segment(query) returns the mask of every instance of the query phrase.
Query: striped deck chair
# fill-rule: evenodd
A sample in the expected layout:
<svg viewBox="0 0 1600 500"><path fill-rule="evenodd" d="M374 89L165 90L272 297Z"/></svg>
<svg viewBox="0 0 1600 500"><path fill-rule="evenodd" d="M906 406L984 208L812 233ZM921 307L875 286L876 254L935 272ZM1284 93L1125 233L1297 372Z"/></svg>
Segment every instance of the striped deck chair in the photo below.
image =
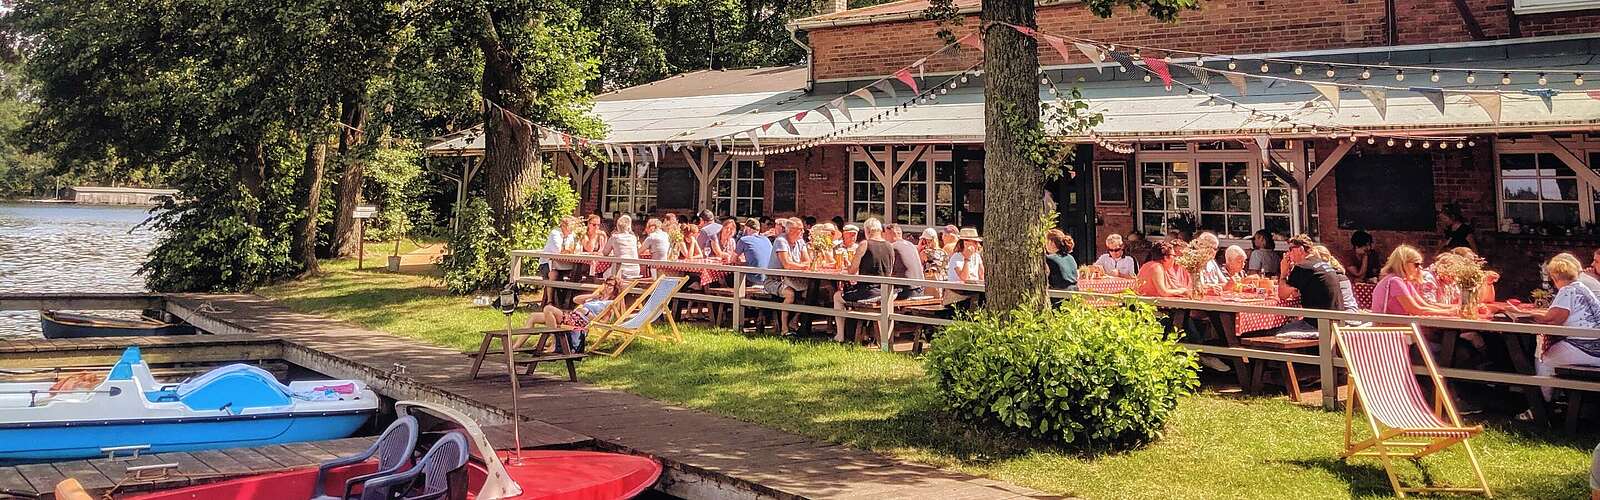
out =
<svg viewBox="0 0 1600 500"><path fill-rule="evenodd" d="M612 351L608 352L595 348L589 352L615 357L636 339L641 338L681 343L683 339L674 319L668 314L664 314L673 297L688 281L688 277L678 276L665 276L658 279L641 293L640 297L611 318L588 324L589 332L597 335L593 345L598 346L614 333L621 337L621 342ZM670 329L666 333L657 332L653 326L654 321L664 315Z"/></svg>
<svg viewBox="0 0 1600 500"><path fill-rule="evenodd" d="M1427 346L1415 325L1404 327L1347 327L1334 323L1335 341L1346 361L1349 381L1353 389L1350 402L1346 406L1345 447L1343 458L1378 456L1397 496L1405 497L1407 492L1441 492L1478 493L1492 497L1483 473L1468 439L1482 431L1482 426L1463 425L1428 349L1418 349L1434 388L1434 400L1431 408L1412 369L1409 352L1412 346ZM1443 450L1458 443L1464 448L1479 485L1475 488L1449 487L1403 487L1393 469L1392 458L1417 459ZM1354 440L1354 413L1357 405L1361 406L1373 437L1358 442Z"/></svg>

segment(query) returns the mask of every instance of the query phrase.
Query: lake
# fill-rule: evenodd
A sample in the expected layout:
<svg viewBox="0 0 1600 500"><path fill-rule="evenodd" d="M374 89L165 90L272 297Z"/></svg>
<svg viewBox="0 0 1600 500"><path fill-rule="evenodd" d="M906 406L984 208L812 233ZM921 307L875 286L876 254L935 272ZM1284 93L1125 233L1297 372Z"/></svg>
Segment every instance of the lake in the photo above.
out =
<svg viewBox="0 0 1600 500"><path fill-rule="evenodd" d="M148 217L148 208L47 203L0 203L0 292L146 292L143 279L135 273L157 241L157 233L147 228L134 229ZM39 335L38 314L34 311L0 311L0 337L35 337Z"/></svg>

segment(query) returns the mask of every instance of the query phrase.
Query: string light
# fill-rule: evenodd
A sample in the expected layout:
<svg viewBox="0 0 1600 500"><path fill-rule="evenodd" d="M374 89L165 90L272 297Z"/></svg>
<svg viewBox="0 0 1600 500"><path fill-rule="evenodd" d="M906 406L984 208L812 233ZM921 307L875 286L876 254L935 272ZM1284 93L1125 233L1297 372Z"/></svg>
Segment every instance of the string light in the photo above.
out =
<svg viewBox="0 0 1600 500"><path fill-rule="evenodd" d="M1413 147L1413 142L1410 140L1406 140L1404 143L1404 147L1409 148Z"/></svg>
<svg viewBox="0 0 1600 500"><path fill-rule="evenodd" d="M1462 141L1457 141L1456 146L1457 149L1462 149L1466 147L1466 143Z"/></svg>
<svg viewBox="0 0 1600 500"><path fill-rule="evenodd" d="M1427 141L1423 141L1421 145L1423 149L1427 149L1431 147L1431 142Z"/></svg>
<svg viewBox="0 0 1600 500"><path fill-rule="evenodd" d="M1584 82L1583 76L1580 72L1574 75L1573 86L1582 86Z"/></svg>
<svg viewBox="0 0 1600 500"><path fill-rule="evenodd" d="M1540 86L1544 86L1548 84L1548 79L1545 73L1538 73L1538 83Z"/></svg>
<svg viewBox="0 0 1600 500"><path fill-rule="evenodd" d="M1467 144L1469 146L1476 146L1475 140L1468 139Z"/></svg>
<svg viewBox="0 0 1600 500"><path fill-rule="evenodd" d="M1294 67L1293 72L1295 75L1299 75L1303 74L1303 66L1297 63Z"/></svg>
<svg viewBox="0 0 1600 500"><path fill-rule="evenodd" d="M1326 69L1326 75L1328 78L1332 78L1336 76L1336 71L1334 67L1330 65Z"/></svg>
<svg viewBox="0 0 1600 500"><path fill-rule="evenodd" d="M1402 81L1406 78L1405 77L1403 70L1396 70L1396 72L1395 77L1396 81Z"/></svg>
<svg viewBox="0 0 1600 500"><path fill-rule="evenodd" d="M1237 62L1234 60L1230 59L1227 66L1229 70L1233 70L1237 69Z"/></svg>
<svg viewBox="0 0 1600 500"><path fill-rule="evenodd" d="M1440 82L1440 75L1439 71L1435 70L1430 73L1430 81L1435 82Z"/></svg>
<svg viewBox="0 0 1600 500"><path fill-rule="evenodd" d="M1396 142L1393 138L1389 138L1388 140L1387 138L1386 145L1389 146L1394 146Z"/></svg>
<svg viewBox="0 0 1600 500"><path fill-rule="evenodd" d="M1360 79L1366 80L1371 78L1371 72L1370 68L1363 68L1363 69L1360 75Z"/></svg>
<svg viewBox="0 0 1600 500"><path fill-rule="evenodd" d="M1511 78L1510 73L1502 73L1501 84L1504 85L1509 85L1511 82Z"/></svg>
<svg viewBox="0 0 1600 500"><path fill-rule="evenodd" d="M1373 137L1368 137L1367 140L1367 144L1371 145L1376 143L1376 139Z"/></svg>
<svg viewBox="0 0 1600 500"><path fill-rule="evenodd" d="M1476 77L1474 72L1467 72L1465 79L1466 83L1471 84L1475 83Z"/></svg>
<svg viewBox="0 0 1600 500"><path fill-rule="evenodd" d="M1263 62L1260 68L1260 72L1265 73L1269 72L1270 71L1270 67L1268 63L1264 62Z"/></svg>

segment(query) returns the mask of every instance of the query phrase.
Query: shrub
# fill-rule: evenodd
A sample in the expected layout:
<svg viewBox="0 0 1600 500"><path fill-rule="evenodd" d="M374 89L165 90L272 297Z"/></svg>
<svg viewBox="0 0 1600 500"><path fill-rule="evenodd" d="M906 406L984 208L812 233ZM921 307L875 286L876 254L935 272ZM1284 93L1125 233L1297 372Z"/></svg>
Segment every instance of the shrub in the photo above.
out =
<svg viewBox="0 0 1600 500"><path fill-rule="evenodd" d="M1198 384L1194 357L1165 334L1152 306L1141 304L1124 307L1094 307L1072 298L1055 309L1024 308L1005 314L984 313L952 323L934 342L927 360L928 372L935 377L946 407L963 419L999 425L1036 438L1076 445L1118 447L1142 444L1158 437L1181 396L1191 393Z"/></svg>
<svg viewBox="0 0 1600 500"><path fill-rule="evenodd" d="M572 214L577 207L578 196L565 177L549 177L540 183L541 187L530 194L523 208L517 212L510 237L499 234L494 227L487 203L480 199L471 199L461 212L459 229L449 240L449 253L442 263L444 286L453 293L466 294L478 291L498 289L508 282L510 266L509 252L514 249L541 249L549 232L561 217ZM523 274L532 273L537 263L532 259L524 261Z"/></svg>

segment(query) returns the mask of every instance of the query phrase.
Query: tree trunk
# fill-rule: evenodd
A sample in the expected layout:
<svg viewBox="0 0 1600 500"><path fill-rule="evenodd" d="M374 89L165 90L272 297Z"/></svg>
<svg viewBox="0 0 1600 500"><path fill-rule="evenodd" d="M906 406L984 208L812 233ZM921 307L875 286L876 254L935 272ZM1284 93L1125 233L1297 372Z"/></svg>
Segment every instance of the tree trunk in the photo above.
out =
<svg viewBox="0 0 1600 500"><path fill-rule="evenodd" d="M1042 264L1043 243L1037 229L1043 210L1044 172L1026 159L1006 116L1011 114L1034 127L1039 127L1038 55L1036 41L1013 30L988 22L1005 22L1021 26L1035 26L1035 4L1033 0L984 0L982 17L992 29L984 29L985 125L985 225L986 307L993 311L1008 311L1027 305L1028 298L1043 299L1046 281Z"/></svg>
<svg viewBox="0 0 1600 500"><path fill-rule="evenodd" d="M255 209L248 210L245 215L247 222L251 225L259 225L259 216L260 208L265 202L264 188L266 168L266 161L265 146L263 141L257 140L250 147L249 156L238 163L234 179L243 186L246 192L252 199Z"/></svg>
<svg viewBox="0 0 1600 500"><path fill-rule="evenodd" d="M347 126L341 127L338 152L343 169L337 188L336 207L330 248L333 256L342 257L354 255L358 247L356 228L353 213L360 200L364 183L364 168L367 162L366 150L362 146L364 142L367 113L365 100L359 96L346 97L340 120Z"/></svg>
<svg viewBox="0 0 1600 500"><path fill-rule="evenodd" d="M319 271L315 249L317 237L317 216L319 211L322 179L326 154L326 144L320 137L314 135L307 147L303 167L295 186L299 193L303 193L300 206L296 207L301 216L300 220L295 223L291 242L291 254L302 266L302 275L314 274Z"/></svg>
<svg viewBox="0 0 1600 500"><path fill-rule="evenodd" d="M538 138L534 124L525 120L525 104L532 96L520 73L520 62L515 59L513 50L502 46L490 14L483 12L485 27L479 42L484 59L481 94L486 101L484 110L485 150L482 167L485 194L496 230L503 235L510 235L517 210L521 207L529 189L536 186L538 181Z"/></svg>

